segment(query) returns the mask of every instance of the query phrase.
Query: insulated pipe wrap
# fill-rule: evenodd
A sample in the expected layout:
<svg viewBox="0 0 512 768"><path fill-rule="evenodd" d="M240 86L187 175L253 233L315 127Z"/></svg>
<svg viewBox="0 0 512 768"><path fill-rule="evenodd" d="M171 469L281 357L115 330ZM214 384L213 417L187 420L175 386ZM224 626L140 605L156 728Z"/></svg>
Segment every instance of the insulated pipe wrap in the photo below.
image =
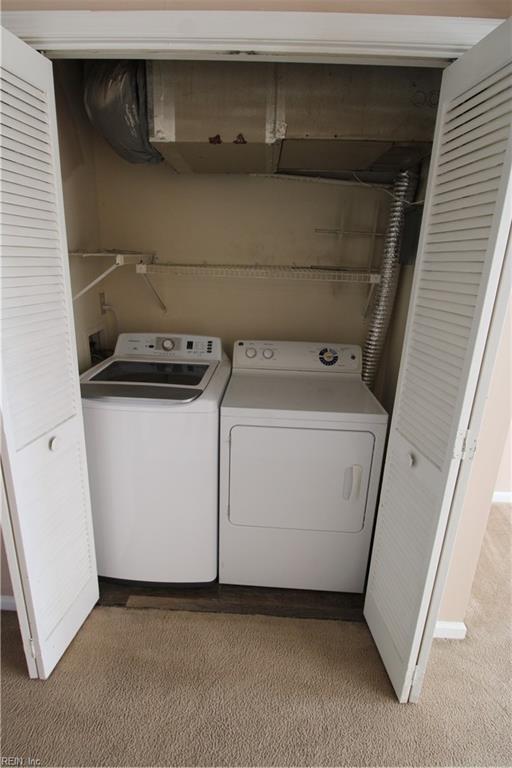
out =
<svg viewBox="0 0 512 768"><path fill-rule="evenodd" d="M397 176L393 188L393 198L385 240L382 261L380 279L377 289L369 328L363 352L363 362L362 379L369 387L373 387L380 362L394 303L397 288L400 265L399 259L401 238L404 224L404 215L407 204L411 202L415 191L416 181L416 176L409 171L404 171Z"/></svg>

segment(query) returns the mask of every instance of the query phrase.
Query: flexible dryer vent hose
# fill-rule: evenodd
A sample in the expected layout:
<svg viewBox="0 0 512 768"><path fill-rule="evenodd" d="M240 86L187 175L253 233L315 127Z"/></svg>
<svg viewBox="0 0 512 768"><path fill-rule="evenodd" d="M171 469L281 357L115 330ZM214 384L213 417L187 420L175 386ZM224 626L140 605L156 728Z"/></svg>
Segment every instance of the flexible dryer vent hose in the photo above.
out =
<svg viewBox="0 0 512 768"><path fill-rule="evenodd" d="M389 220L385 238L380 277L380 281L377 287L370 324L363 352L363 366L362 377L365 384L372 388L378 371L396 294L400 265L399 261L401 237L404 224L404 215L407 204L412 201L417 181L417 176L409 171L404 171L397 176L393 188L393 201L391 205Z"/></svg>

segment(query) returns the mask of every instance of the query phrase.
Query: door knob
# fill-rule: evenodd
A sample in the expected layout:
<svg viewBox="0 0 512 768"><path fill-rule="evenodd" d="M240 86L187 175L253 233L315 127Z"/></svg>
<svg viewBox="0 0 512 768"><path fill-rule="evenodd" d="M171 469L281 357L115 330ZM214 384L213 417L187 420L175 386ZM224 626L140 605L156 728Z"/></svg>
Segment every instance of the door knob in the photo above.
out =
<svg viewBox="0 0 512 768"><path fill-rule="evenodd" d="M415 466L416 464L416 458L415 456L412 452L408 454L408 464L411 468Z"/></svg>
<svg viewBox="0 0 512 768"><path fill-rule="evenodd" d="M48 444L49 450L53 452L57 451L60 445L60 441L58 437L56 436L52 436L54 437L51 437Z"/></svg>

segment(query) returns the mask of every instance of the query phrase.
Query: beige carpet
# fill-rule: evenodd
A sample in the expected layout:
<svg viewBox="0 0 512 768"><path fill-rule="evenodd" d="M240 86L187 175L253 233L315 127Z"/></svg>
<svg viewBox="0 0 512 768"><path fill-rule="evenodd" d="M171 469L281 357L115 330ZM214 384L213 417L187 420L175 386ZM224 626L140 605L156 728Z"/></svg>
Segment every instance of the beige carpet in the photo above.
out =
<svg viewBox="0 0 512 768"><path fill-rule="evenodd" d="M510 698L510 509L493 509L468 620L469 636L465 642L436 641L420 705L398 705L365 625L340 622L97 607L48 682L27 680L14 614L3 614L2 684L3 756L20 756L41 759L41 765L74 766L280 765L285 766L509 766L512 762Z"/></svg>

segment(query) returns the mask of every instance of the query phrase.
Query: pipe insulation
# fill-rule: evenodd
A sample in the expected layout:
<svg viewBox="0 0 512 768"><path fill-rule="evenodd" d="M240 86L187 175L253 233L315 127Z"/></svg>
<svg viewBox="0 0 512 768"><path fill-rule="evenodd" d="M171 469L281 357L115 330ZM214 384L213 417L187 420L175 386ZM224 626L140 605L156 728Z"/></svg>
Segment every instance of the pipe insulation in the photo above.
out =
<svg viewBox="0 0 512 768"><path fill-rule="evenodd" d="M393 200L391 206L388 225L386 231L380 274L380 281L376 289L371 319L363 352L363 364L362 377L365 384L372 388L377 374L394 304L400 269L400 246L404 223L404 217L406 206L412 202L417 182L417 176L409 171L404 171L399 173L395 180L392 191Z"/></svg>

